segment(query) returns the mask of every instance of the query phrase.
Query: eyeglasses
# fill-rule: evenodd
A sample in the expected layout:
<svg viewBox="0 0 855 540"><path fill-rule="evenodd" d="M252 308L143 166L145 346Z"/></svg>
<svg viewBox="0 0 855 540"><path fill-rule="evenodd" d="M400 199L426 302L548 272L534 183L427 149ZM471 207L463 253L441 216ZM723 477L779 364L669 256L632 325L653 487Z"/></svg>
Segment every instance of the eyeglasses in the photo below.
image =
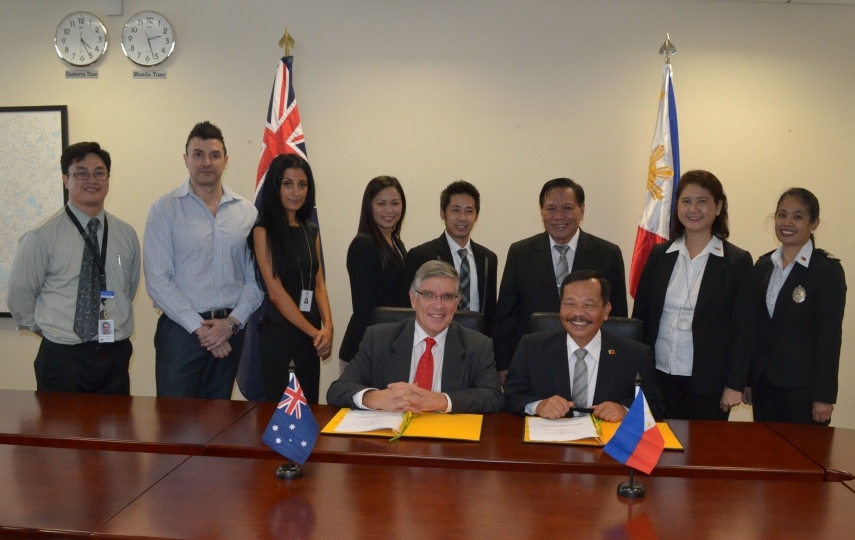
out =
<svg viewBox="0 0 855 540"><path fill-rule="evenodd" d="M77 170L71 173L73 177L79 180L84 181L88 180L91 175L98 181L106 181L109 177L109 173L105 171L98 171L91 173L86 170Z"/></svg>
<svg viewBox="0 0 855 540"><path fill-rule="evenodd" d="M459 298L459 294L446 293L441 295L430 291L423 291L415 290L414 292L424 297L429 302L439 299L441 303L451 303L455 301Z"/></svg>

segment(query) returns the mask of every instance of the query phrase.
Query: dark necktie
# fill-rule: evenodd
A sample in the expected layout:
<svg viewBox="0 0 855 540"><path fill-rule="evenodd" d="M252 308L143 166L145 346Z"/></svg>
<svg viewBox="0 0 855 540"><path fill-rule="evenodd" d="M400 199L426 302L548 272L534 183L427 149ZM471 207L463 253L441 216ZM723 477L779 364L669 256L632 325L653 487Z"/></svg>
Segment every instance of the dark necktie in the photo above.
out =
<svg viewBox="0 0 855 540"><path fill-rule="evenodd" d="M432 385L434 366L434 361L431 348L437 343L433 338L427 337L425 340L426 347L424 352L421 356L418 363L414 381L416 385L423 389L430 391L432 390Z"/></svg>
<svg viewBox="0 0 855 540"><path fill-rule="evenodd" d="M574 407L587 407L588 382L588 377L587 366L584 359L585 359L587 352L585 348L580 348L575 351L576 358L571 394Z"/></svg>
<svg viewBox="0 0 855 540"><path fill-rule="evenodd" d="M461 258L460 271L460 282L461 298L458 307L461 310L469 310L471 302L470 291L470 270L468 256L468 251L465 249L460 249L458 253Z"/></svg>
<svg viewBox="0 0 855 540"><path fill-rule="evenodd" d="M78 283L78 292L73 330L83 342L91 341L97 334L97 328L99 316L100 288L100 275L94 252L84 243L84 247L80 273ZM88 237L94 246L98 246L97 233L99 222L97 218L92 218L88 223Z"/></svg>

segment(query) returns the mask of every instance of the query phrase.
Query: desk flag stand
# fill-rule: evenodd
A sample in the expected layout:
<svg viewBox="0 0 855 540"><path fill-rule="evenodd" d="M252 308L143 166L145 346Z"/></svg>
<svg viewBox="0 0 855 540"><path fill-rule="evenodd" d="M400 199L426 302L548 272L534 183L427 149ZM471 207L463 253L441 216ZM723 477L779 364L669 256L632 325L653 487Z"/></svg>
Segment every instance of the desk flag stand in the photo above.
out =
<svg viewBox="0 0 855 540"><path fill-rule="evenodd" d="M303 472L299 464L298 464L289 458L287 462L277 468L275 474L278 479L285 480L292 480L301 478L303 476ZM289 365L289 380L292 378L295 370L295 364L293 358ZM286 30L286 36L290 39L287 33L287 27ZM283 35L283 40L286 38Z"/></svg>
<svg viewBox="0 0 855 540"><path fill-rule="evenodd" d="M617 493L619 496L633 499L642 498L646 496L646 488L640 483L634 483L634 475L635 469L630 466L629 481L620 482L617 488ZM638 394L641 383L641 378L640 373L637 373L635 379L636 395Z"/></svg>

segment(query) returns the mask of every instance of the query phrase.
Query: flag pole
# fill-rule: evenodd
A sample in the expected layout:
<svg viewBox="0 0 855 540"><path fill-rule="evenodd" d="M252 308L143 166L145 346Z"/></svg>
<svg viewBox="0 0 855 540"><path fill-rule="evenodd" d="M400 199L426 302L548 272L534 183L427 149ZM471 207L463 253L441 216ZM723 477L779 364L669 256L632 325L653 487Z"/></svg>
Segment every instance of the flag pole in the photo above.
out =
<svg viewBox="0 0 855 540"><path fill-rule="evenodd" d="M285 480L292 480L300 478L303 476L303 472L300 466L289 458L287 463L278 467L275 474L278 479ZM295 364L293 358L289 365L289 382L295 370ZM286 37L287 35L287 28L286 30Z"/></svg>
<svg viewBox="0 0 855 540"><path fill-rule="evenodd" d="M622 482L618 485L617 494L620 496L633 499L638 498L643 498L646 494L646 490L642 484L634 482L634 475L635 469L631 467L630 468L629 482ZM641 378L640 373L637 372L635 380L635 394L638 395L641 383ZM665 44L669 43L667 40Z"/></svg>
<svg viewBox="0 0 855 540"><path fill-rule="evenodd" d="M666 57L665 63L669 66L671 62L671 58L677 51L676 47L671 43L670 37L668 33L666 33L666 39L664 43L659 50L659 54ZM287 34L287 27L286 29L286 36Z"/></svg>
<svg viewBox="0 0 855 540"><path fill-rule="evenodd" d="M285 31L285 32L278 44L284 49L284 56L290 56L290 50L291 46L295 45L295 42L288 31L287 25Z"/></svg>

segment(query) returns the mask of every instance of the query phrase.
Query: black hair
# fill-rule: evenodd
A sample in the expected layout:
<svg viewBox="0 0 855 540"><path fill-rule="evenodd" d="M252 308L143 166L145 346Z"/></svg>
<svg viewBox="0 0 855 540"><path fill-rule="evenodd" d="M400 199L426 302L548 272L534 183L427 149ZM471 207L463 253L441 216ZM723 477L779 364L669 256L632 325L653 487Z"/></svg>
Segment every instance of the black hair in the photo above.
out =
<svg viewBox="0 0 855 540"><path fill-rule="evenodd" d="M545 199L548 194L555 189L564 188L568 188L572 190L578 205L583 205L585 202L585 197L584 190L581 185L568 178L556 178L546 182L542 188L539 197L539 204L541 209L543 208Z"/></svg>
<svg viewBox="0 0 855 540"><path fill-rule="evenodd" d="M721 209L716 216L712 225L712 233L724 240L729 237L728 216L728 205L727 198L722 185L718 178L709 171L701 170L692 170L683 174L679 181L674 198L678 205L681 193L687 186L693 184L705 189L711 193L715 204L722 203ZM674 218L670 238L675 239L683 235L685 231L685 227L679 219Z"/></svg>
<svg viewBox="0 0 855 540"><path fill-rule="evenodd" d="M397 190L401 198L401 217L393 229L392 236L399 238L406 212L406 199L401 184L394 176L378 176L369 181L365 189L362 202L358 229L358 233L367 235L371 237L380 254L382 266L394 260L400 260L400 256L385 239L374 219L372 203L374 198L385 188L392 187Z"/></svg>
<svg viewBox="0 0 855 540"><path fill-rule="evenodd" d="M604 305L609 302L610 292L611 287L607 279L602 276L599 272L592 270L585 269L575 271L567 275L562 282L561 287L562 298L566 286L572 283L580 281L595 280L599 282L601 290L601 297Z"/></svg>
<svg viewBox="0 0 855 540"><path fill-rule="evenodd" d="M455 195L466 195L470 196L474 199L476 215L480 213L480 194L476 187L470 183L464 180L458 180L448 185L440 194L440 208L444 213L450 204L451 197Z"/></svg>
<svg viewBox="0 0 855 540"><path fill-rule="evenodd" d="M99 156L103 161L109 175L111 167L111 158L109 153L105 150L96 142L80 142L68 146L62 153L60 161L62 174L68 176L70 165L79 161L85 159L86 155L91 153Z"/></svg>
<svg viewBox="0 0 855 540"><path fill-rule="evenodd" d="M213 139L221 142L223 146L223 154L227 156L227 151L222 132L217 126L208 121L204 121L196 124L191 131L187 138L185 145L185 153L188 152L190 139L197 138L204 140L209 140Z"/></svg>

